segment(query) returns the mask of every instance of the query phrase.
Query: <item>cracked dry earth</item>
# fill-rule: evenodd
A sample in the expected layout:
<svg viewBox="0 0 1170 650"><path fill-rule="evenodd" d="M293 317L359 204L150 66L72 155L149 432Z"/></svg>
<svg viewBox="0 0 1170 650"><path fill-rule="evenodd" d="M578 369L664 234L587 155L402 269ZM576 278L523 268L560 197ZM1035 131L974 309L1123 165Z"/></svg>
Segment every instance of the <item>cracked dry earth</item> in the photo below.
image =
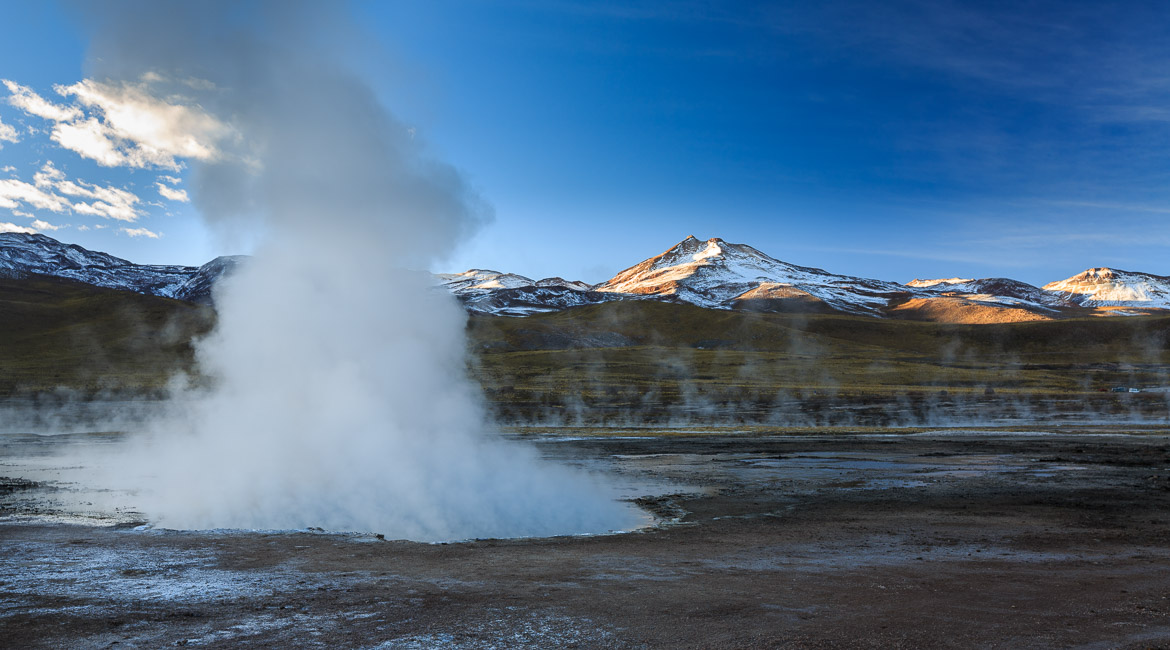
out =
<svg viewBox="0 0 1170 650"><path fill-rule="evenodd" d="M20 445L5 446L0 504L0 646L17 648L206 646L398 648L698 647L921 648L956 647L1148 648L1170 646L1170 439L1162 435L1034 435L948 432L935 435L784 437L698 436L539 441L546 455L612 472L615 478L649 486L639 504L662 518L663 525L624 535L428 544L381 540L372 535L313 532L189 532L137 529L130 521L59 519L52 484L18 481Z"/></svg>

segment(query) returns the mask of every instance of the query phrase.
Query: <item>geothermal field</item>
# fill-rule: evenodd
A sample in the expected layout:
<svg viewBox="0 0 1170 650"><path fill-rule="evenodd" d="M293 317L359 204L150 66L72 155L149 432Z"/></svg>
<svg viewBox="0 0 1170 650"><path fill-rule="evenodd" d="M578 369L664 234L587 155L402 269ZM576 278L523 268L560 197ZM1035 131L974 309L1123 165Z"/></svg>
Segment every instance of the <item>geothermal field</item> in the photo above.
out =
<svg viewBox="0 0 1170 650"><path fill-rule="evenodd" d="M178 530L156 525L133 506L134 495L95 489L60 477L84 475L84 462L121 443L118 434L5 435L3 445L2 595L5 642L14 647L288 646L417 648L578 647L1156 647L1170 637L1167 625L1170 443L1165 428L1138 426L1001 430L955 428L918 431L786 430L767 428L522 428L508 432L553 462L592 472L609 496L637 509L600 523L625 532L420 542L397 540L373 530L249 529Z"/></svg>
<svg viewBox="0 0 1170 650"><path fill-rule="evenodd" d="M1169 639L1170 435L1161 367L1151 345L1129 347L1136 338L1157 339L1163 319L1060 322L1039 338L1027 330L893 323L862 318L722 314L715 325L683 306L617 305L603 319L591 312L527 318L474 316L465 324L469 353L462 366L469 418L453 436L398 440L389 427L337 432L306 425L330 405L280 404L276 428L257 420L227 437L193 429L216 394L200 373L178 392L158 378L201 371L183 345L138 346L151 365L103 360L104 377L120 377L121 389L93 389L90 350L65 353L45 367L26 338L2 348L11 366L73 386L5 398L0 451L0 626L13 647L295 646L392 648L697 647L1156 647ZM47 301L36 307L9 287L6 300L49 330L74 324L100 330L95 317L60 306L85 297L121 305L113 331L146 326L151 309L164 309L172 326L202 333L208 324L186 304L39 280ZM654 344L588 347L577 342L634 335L623 322L652 326L658 320L688 325L659 328ZM1085 340L1074 360L1052 360L1069 338ZM221 396L224 412L244 418L247 406ZM703 348L714 326L726 342L718 349ZM1141 384L1138 394L1102 387ZM352 406L330 417L363 415Z"/></svg>
<svg viewBox="0 0 1170 650"><path fill-rule="evenodd" d="M979 3L634 3L119 2L6 3L0 41L0 385L0 648L222 647L419 648L1170 648L1170 275L1087 264L1156 269L1166 261L1167 32L1164 7L1115 9L1074 2L984 6ZM751 245L685 234L712 229L839 272L782 261Z"/></svg>

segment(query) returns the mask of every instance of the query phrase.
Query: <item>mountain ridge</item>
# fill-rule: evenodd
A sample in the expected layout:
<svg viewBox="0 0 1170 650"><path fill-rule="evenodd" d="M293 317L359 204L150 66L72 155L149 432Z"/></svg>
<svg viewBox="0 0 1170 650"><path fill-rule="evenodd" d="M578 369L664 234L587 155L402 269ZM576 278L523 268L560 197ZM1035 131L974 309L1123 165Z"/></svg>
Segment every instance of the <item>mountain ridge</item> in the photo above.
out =
<svg viewBox="0 0 1170 650"><path fill-rule="evenodd" d="M513 274L490 273L514 280L510 286L494 288L490 282L481 284L476 295L454 290L470 311L506 315L522 315L590 303L594 298L580 294L570 301L568 291L607 295L609 299L674 301L715 309L824 312L961 323L1013 322L1099 315L1138 315L1170 310L1170 278L1151 274L1098 268L1040 287L1009 278L974 278L916 279L904 284L883 280L840 275L819 268L799 266L778 260L748 245L729 243L717 237L703 241L691 235L665 251L616 273L611 279L592 286L581 283L562 283L556 304L538 305L529 294L523 306L510 305L507 297L525 289Z"/></svg>
<svg viewBox="0 0 1170 650"><path fill-rule="evenodd" d="M891 282L831 274L823 269L793 265L773 258L746 244L731 244L717 237L703 241L691 236L663 253L621 271L608 281L597 285L596 291L663 297L711 308L736 308L743 300L764 299L785 300L796 297L811 297L839 311L864 314L874 312L905 291L901 285ZM767 296L752 297L762 292Z"/></svg>
<svg viewBox="0 0 1170 650"><path fill-rule="evenodd" d="M1170 311L1170 277L1141 272L1098 267L1040 287L1008 278L972 278L918 279L905 283L835 274L820 268L793 265L770 256L749 245L689 236L665 251L624 269L598 285L556 277L535 280L522 275L486 269L434 275L438 286L454 294L469 312L509 316L524 316L619 300L648 300L692 304L708 309L848 314L887 318L965 323L1017 322L1097 315L1137 315ZM214 286L246 260L246 256L221 256L199 267L174 265L141 265L39 234L0 233L0 276L23 277L34 274L71 279L93 285L210 305Z"/></svg>
<svg viewBox="0 0 1170 650"><path fill-rule="evenodd" d="M103 252L91 251L75 244L67 244L41 234L15 233L0 233L0 271L9 277L20 277L34 274L68 279L106 288L122 290L210 305L212 288L216 282L232 272L244 256L221 256L199 267L176 265L146 265L136 264Z"/></svg>
<svg viewBox="0 0 1170 650"><path fill-rule="evenodd" d="M1170 277L1103 267L1092 268L1064 280L1046 284L1043 289L1064 295L1065 300L1081 306L1098 307L1138 307L1160 309L1170 309Z"/></svg>

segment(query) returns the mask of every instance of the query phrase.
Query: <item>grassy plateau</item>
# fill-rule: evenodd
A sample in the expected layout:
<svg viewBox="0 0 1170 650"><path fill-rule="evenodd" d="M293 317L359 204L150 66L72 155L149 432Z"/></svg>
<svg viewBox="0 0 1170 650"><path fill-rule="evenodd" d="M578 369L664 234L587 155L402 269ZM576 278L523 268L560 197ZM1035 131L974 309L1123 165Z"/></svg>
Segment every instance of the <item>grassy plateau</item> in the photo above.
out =
<svg viewBox="0 0 1170 650"><path fill-rule="evenodd" d="M0 396L10 396L66 389L85 395L108 393L151 394L161 389L175 372L193 368L192 340L210 330L214 322L214 312L209 308L173 300L108 289L54 278L40 277L29 279L0 279Z"/></svg>
<svg viewBox="0 0 1170 650"><path fill-rule="evenodd" d="M1170 380L1170 317L1109 317L1003 324L957 325L840 315L717 311L647 300L603 304L522 318L473 315L468 320L469 374L482 385L489 408L505 422L620 426L673 423L751 423L800 426L906 426L1037 418L1088 422L1099 417L1166 422ZM82 394L156 394L176 372L196 372L192 341L213 328L215 315L208 307L54 279L0 279L0 397L67 389Z"/></svg>

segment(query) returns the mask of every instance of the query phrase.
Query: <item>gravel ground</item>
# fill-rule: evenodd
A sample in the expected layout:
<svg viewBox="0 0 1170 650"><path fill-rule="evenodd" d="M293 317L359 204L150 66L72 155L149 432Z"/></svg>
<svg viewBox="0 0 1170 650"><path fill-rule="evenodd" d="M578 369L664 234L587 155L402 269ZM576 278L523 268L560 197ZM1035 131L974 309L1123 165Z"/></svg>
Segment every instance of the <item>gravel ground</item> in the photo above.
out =
<svg viewBox="0 0 1170 650"><path fill-rule="evenodd" d="M1170 439L1163 435L1088 434L1054 435L954 431L914 435L730 436L725 435L630 438L542 439L537 442L548 456L600 469L643 489L637 502L661 521L656 527L619 535L423 544L328 532L185 532L142 528L132 512L77 513L77 491L21 473L21 462L45 463L45 438L8 436L0 448L0 565L0 646L44 648L202 646L401 648L696 647L927 648L950 647L1170 648Z"/></svg>

